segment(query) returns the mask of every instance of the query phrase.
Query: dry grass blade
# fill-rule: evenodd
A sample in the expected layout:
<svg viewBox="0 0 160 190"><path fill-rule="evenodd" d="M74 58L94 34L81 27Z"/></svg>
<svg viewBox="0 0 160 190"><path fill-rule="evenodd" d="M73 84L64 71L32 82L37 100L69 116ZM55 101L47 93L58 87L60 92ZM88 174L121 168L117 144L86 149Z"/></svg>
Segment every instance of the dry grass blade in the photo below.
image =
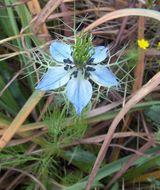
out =
<svg viewBox="0 0 160 190"><path fill-rule="evenodd" d="M20 128L15 132L18 134L24 133L28 131L33 131L39 129L43 129L43 131L46 127L46 125L42 122L35 122L37 123L33 123L22 125L21 128ZM7 125L8 124L4 125L2 129L0 129L0 136L2 136L5 131L9 126L9 124Z"/></svg>
<svg viewBox="0 0 160 190"><path fill-rule="evenodd" d="M133 86L133 93L141 87L142 85L144 73L144 65L145 57L145 53L144 49L140 48L138 50L138 62L134 71L134 76L135 80ZM138 24L138 39L143 39L144 37L144 33L145 21L144 17L139 17ZM121 131L123 132L127 130L131 123L133 118L132 115L133 114L128 114L126 118ZM117 160L120 152L120 150L119 148L115 148L112 153L112 160ZM123 143L123 139L120 139L118 142L118 144L122 144Z"/></svg>
<svg viewBox="0 0 160 190"><path fill-rule="evenodd" d="M118 124L125 115L130 109L147 95L155 89L160 83L160 72L158 72L151 80L138 91L134 95L125 105L113 121L105 138L101 148L98 155L95 163L90 175L86 188L86 190L89 190L94 179L103 160L108 149L110 143L112 139L114 133Z"/></svg>
<svg viewBox="0 0 160 190"><path fill-rule="evenodd" d="M9 141L14 135L17 131L21 125L25 120L28 116L39 101L42 98L44 94L44 92L39 92L35 91L30 98L26 103L18 114L15 118L11 124L8 129L7 128L0 140L0 147L1 149L4 148Z"/></svg>
<svg viewBox="0 0 160 190"><path fill-rule="evenodd" d="M59 7L59 5L64 1L62 0L52 0L48 1L48 2L41 12L37 17L35 22L34 29L35 33L37 33L41 24L43 24L51 13L58 7Z"/></svg>
<svg viewBox="0 0 160 190"><path fill-rule="evenodd" d="M129 16L141 16L148 17L156 19L160 21L160 13L157 11L150 10L144 9L131 8L129 9L123 9L111 12L112 13L108 13L102 17L98 19L94 22L85 28L84 31L89 31L103 23L108 21L111 20L118 18Z"/></svg>
<svg viewBox="0 0 160 190"><path fill-rule="evenodd" d="M100 136L96 136L82 139L74 141L74 142L68 145L64 145L63 147L75 146L75 145L84 144L97 144L104 141L106 135L98 135ZM114 133L113 138L114 139L118 138L119 140L119 138L134 137L139 137L143 139L147 139L147 137L146 133L142 133L130 132L123 132L125 133L119 132L121 133Z"/></svg>
<svg viewBox="0 0 160 190"><path fill-rule="evenodd" d="M21 34L9 37L2 40L0 40L0 44L2 44L9 41L19 38L29 36L34 35L34 33L28 33L24 34Z"/></svg>
<svg viewBox="0 0 160 190"><path fill-rule="evenodd" d="M138 61L135 71L134 76L135 74L135 79L133 87L133 92L134 92L142 86L143 79L144 73L144 68L145 54L145 50L141 48L139 48L138 51ZM144 37L144 26L145 21L144 17L140 17L138 23L138 39L143 39Z"/></svg>
<svg viewBox="0 0 160 190"><path fill-rule="evenodd" d="M41 120L45 113L46 113L49 106L53 101L54 97L54 95L52 95L48 97L46 102L43 108L42 109L40 114L37 120L37 122Z"/></svg>
<svg viewBox="0 0 160 190"><path fill-rule="evenodd" d="M136 156L143 156L147 158L148 158L151 156L144 153L139 150L134 150L136 149L126 147L118 144L110 144L110 147L117 147L121 149L125 149L123 150L129 151L136 154ZM151 146L146 147L148 148ZM128 166L127 170L129 168ZM121 176L122 175L118 176L121 177ZM133 163L132 161L131 164ZM125 173L124 171L123 173ZM121 170L120 171L121 173Z"/></svg>
<svg viewBox="0 0 160 190"><path fill-rule="evenodd" d="M4 87L0 92L0 98L2 96L5 91L12 83L22 72L24 70L22 69L18 71L12 78Z"/></svg>
<svg viewBox="0 0 160 190"><path fill-rule="evenodd" d="M92 110L87 114L87 118L89 119L101 114L102 114L113 109L114 108L115 108L121 105L123 103L121 102L114 102L108 105L97 108Z"/></svg>
<svg viewBox="0 0 160 190"><path fill-rule="evenodd" d="M41 13L41 8L39 3L38 0L32 0L28 2L28 6L30 10L33 15L37 15ZM45 34L49 35L47 27L45 23L43 23L40 29L41 29L41 33L44 34Z"/></svg>

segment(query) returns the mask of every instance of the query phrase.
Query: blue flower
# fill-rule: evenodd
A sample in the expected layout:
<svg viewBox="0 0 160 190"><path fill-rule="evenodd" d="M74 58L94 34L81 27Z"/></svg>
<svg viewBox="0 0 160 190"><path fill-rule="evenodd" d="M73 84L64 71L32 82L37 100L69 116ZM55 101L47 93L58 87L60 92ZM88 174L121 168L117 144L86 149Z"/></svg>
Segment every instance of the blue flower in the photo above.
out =
<svg viewBox="0 0 160 190"><path fill-rule="evenodd" d="M50 52L52 57L55 61L57 65L52 67L49 67L47 72L44 75L41 80L36 87L36 90L43 91L48 91L57 89L61 87L66 84L66 93L69 100L75 108L77 114L79 115L83 109L89 102L92 96L93 92L91 82L90 84L89 79L91 79L96 83L101 86L109 88L113 86L118 86L118 80L109 68L103 65L98 64L105 60L108 55L108 48L102 46L98 46L91 49L89 53L90 57L86 63L87 64L83 64L83 67L78 67L76 63L74 63L73 50L72 46L58 41L54 41L50 47Z"/></svg>

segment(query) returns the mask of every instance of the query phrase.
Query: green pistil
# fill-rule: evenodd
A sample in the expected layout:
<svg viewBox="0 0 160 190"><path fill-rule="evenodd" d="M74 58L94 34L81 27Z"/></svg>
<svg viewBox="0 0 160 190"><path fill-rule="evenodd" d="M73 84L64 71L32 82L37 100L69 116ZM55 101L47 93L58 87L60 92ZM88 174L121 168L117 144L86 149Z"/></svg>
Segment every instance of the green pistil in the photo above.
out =
<svg viewBox="0 0 160 190"><path fill-rule="evenodd" d="M87 63L92 55L91 52L91 51L93 48L92 42L92 38L91 34L86 33L82 33L76 37L74 46L73 47L74 51L73 52L74 65L75 64L77 68L81 69L84 68Z"/></svg>

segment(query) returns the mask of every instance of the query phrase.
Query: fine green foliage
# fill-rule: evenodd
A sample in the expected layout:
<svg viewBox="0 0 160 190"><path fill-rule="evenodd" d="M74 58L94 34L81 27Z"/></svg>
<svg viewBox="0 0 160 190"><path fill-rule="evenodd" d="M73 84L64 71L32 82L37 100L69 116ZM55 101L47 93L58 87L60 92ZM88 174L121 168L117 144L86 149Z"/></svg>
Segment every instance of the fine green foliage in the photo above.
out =
<svg viewBox="0 0 160 190"><path fill-rule="evenodd" d="M87 129L87 125L88 126L85 120L81 118L77 118L72 119L72 124L69 120L68 122L66 115L65 117L65 109L62 111L58 110L58 107L57 107L53 109L55 111L51 112L51 110L44 119L44 123L47 125L48 129L48 142L54 143L51 145L55 144L57 147L64 144L64 145L69 144L75 140L80 138L83 137ZM52 149L52 147L50 148Z"/></svg>

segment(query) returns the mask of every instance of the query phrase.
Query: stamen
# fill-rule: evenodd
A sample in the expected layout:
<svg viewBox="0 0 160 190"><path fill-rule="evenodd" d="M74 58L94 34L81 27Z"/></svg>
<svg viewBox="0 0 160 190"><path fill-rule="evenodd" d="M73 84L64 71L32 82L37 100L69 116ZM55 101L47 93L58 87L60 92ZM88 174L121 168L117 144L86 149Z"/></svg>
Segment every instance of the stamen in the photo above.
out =
<svg viewBox="0 0 160 190"><path fill-rule="evenodd" d="M65 69L66 71L69 69L69 65L67 65L64 67L64 71Z"/></svg>
<svg viewBox="0 0 160 190"><path fill-rule="evenodd" d="M92 67L88 66L86 69L86 71L95 71L96 69Z"/></svg>
<svg viewBox="0 0 160 190"><path fill-rule="evenodd" d="M71 69L75 67L74 65L66 64L64 67L65 70L67 70Z"/></svg>
<svg viewBox="0 0 160 190"><path fill-rule="evenodd" d="M62 61L66 64L72 64L72 61L68 58L66 59L65 59Z"/></svg>
<svg viewBox="0 0 160 190"><path fill-rule="evenodd" d="M84 73L84 75L87 79L90 75L90 72L88 71L95 71L96 69L90 66L87 66Z"/></svg>
<svg viewBox="0 0 160 190"><path fill-rule="evenodd" d="M87 78L91 75L90 74L86 69L84 74L85 78Z"/></svg>
<svg viewBox="0 0 160 190"><path fill-rule="evenodd" d="M94 63L88 64L87 62L87 66L96 66L98 64Z"/></svg>
<svg viewBox="0 0 160 190"><path fill-rule="evenodd" d="M71 74L75 77L73 78L77 78L78 75L78 71L75 71Z"/></svg>
<svg viewBox="0 0 160 190"><path fill-rule="evenodd" d="M88 64L92 64L94 60L94 58L89 58L88 62L86 63Z"/></svg>

